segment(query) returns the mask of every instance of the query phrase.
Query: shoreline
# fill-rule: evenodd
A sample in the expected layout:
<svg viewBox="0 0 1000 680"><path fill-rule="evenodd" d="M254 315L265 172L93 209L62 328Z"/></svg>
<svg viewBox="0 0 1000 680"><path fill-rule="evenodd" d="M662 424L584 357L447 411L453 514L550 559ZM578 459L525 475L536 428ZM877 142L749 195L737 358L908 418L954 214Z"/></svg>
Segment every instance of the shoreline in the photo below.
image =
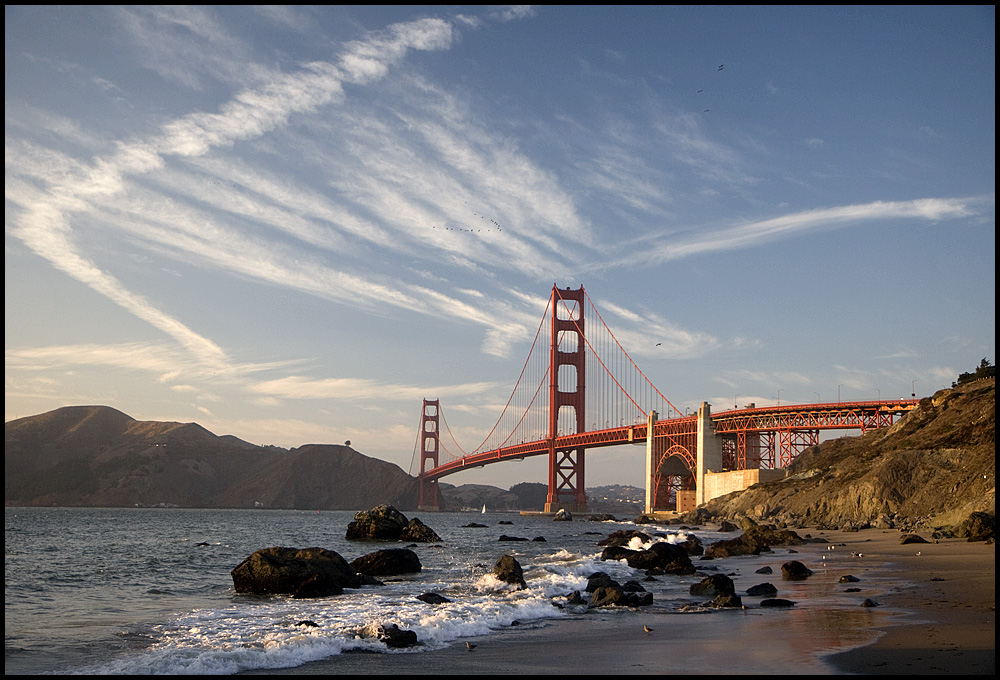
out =
<svg viewBox="0 0 1000 680"><path fill-rule="evenodd" d="M898 531L871 529L855 532L796 529L797 534L825 538L829 543L812 543L790 549L775 546L771 555L776 564L796 558L817 573L799 583L780 582L780 573L758 580L778 579L779 597L804 601L791 609L761 609L757 599L744 596L745 609L686 614L623 609L613 620L596 620L582 614L504 630L469 640L476 648L469 651L462 639L441 650L373 654L350 653L292 668L259 671L264 674L494 674L552 673L607 674L713 673L738 674L992 674L995 668L995 545L948 538L936 543L901 545ZM850 573L861 579L857 583L839 584L839 576ZM880 603L878 607L860 607L866 596ZM736 584L740 593L750 584L746 576ZM859 592L846 593L846 586L859 586ZM643 624L654 630L646 634Z"/></svg>
<svg viewBox="0 0 1000 680"><path fill-rule="evenodd" d="M891 574L902 581L885 594L883 603L908 613L895 615L885 627L881 627L882 635L872 644L828 656L828 660L842 673L872 674L992 674L995 670L995 544L957 539L943 539L936 543L901 545L899 532L869 529L861 532L843 534L843 541L851 549L869 552L883 563L874 571Z"/></svg>

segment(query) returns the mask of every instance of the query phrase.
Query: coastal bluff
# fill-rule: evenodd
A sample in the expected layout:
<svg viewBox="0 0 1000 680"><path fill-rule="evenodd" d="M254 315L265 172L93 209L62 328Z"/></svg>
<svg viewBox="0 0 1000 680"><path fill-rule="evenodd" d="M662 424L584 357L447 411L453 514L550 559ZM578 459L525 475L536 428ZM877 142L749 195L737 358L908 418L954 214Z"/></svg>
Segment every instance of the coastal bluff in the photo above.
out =
<svg viewBox="0 0 1000 680"><path fill-rule="evenodd" d="M870 431L862 436L834 439L808 449L790 465L786 479L754 485L746 490L717 498L695 511L703 519L736 519L742 517L783 525L844 529L874 528L908 530L957 526L975 512L995 515L995 378L986 378L944 389L921 400L917 407L889 428Z"/></svg>

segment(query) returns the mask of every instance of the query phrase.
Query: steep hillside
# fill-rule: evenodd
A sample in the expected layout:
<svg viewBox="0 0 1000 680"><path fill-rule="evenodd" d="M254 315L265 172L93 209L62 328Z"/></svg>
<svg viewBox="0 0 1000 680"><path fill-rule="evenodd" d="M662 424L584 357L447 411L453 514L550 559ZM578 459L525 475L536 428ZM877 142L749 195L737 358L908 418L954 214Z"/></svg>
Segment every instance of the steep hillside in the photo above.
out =
<svg viewBox="0 0 1000 680"><path fill-rule="evenodd" d="M217 436L195 423L138 421L114 409L100 406L70 407L5 423L5 505L41 505L96 506L109 507L167 505L185 507L264 507L313 509L361 509L387 502L408 510L416 505L416 481L395 465L365 456L345 446L306 446L291 450L256 446L231 436Z"/></svg>
<svg viewBox="0 0 1000 680"><path fill-rule="evenodd" d="M803 453L789 469L789 477L781 481L756 485L745 491L719 498L706 505L705 510L717 517L747 516L800 525L808 524L835 527L853 524L892 527L942 527L956 524L975 510L995 514L995 379L990 378L943 390L921 401L918 407L891 427L856 437L828 441Z"/></svg>
<svg viewBox="0 0 1000 680"><path fill-rule="evenodd" d="M266 507L317 508L343 510L365 509L383 504L389 504L400 509L416 508L418 492L418 481L393 464L363 455L344 445L308 445L291 450L256 471L244 481L219 494L218 504L229 507L246 507L257 501Z"/></svg>

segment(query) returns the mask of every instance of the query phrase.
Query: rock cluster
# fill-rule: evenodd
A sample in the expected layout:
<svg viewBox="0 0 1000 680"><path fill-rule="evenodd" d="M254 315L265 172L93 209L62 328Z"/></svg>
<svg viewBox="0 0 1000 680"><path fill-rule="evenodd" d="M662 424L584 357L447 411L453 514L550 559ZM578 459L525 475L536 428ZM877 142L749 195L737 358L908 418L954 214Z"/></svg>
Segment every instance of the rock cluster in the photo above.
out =
<svg viewBox="0 0 1000 680"><path fill-rule="evenodd" d="M793 531L785 529L778 529L770 525L760 525L750 521L744 533L739 537L714 543L705 550L705 557L722 558L737 555L754 555L770 551L772 546L802 545L807 542Z"/></svg>
<svg viewBox="0 0 1000 680"><path fill-rule="evenodd" d="M323 597L340 594L344 588L356 588L372 582L357 572L339 553L321 548L300 549L283 547L272 547L256 551L231 571L235 592L242 593L291 595L296 598Z"/></svg>
<svg viewBox="0 0 1000 680"><path fill-rule="evenodd" d="M631 581L621 584L604 572L596 572L589 576L586 591L591 594L589 607L622 606L634 607L651 605L653 601L653 595L645 590L637 581ZM576 597L577 602L582 602L582 598Z"/></svg>
<svg viewBox="0 0 1000 680"><path fill-rule="evenodd" d="M440 537L430 528L425 525L417 518L409 520L393 506L383 504L370 510L358 512L348 527L345 537L350 540L397 540L415 542L441 542Z"/></svg>
<svg viewBox="0 0 1000 680"><path fill-rule="evenodd" d="M694 596L713 598L708 606L723 608L728 607L743 607L740 596L736 595L734 582L728 576L721 574L714 574L705 578L700 582L690 587L690 594Z"/></svg>

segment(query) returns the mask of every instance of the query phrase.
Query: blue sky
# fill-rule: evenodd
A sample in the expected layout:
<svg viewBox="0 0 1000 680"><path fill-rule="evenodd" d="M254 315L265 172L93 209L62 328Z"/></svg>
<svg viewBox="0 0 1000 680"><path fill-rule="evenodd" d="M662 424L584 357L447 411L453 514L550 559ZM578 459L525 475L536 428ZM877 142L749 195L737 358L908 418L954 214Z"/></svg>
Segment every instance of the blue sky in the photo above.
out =
<svg viewBox="0 0 1000 680"><path fill-rule="evenodd" d="M189 421L260 444L341 443L410 469L423 397L440 399L451 430L465 447L477 444L493 426L522 367L552 286L584 287L625 347L663 394L679 407L855 400L931 394L995 354L995 7L899 7L5 7L5 420L71 405L103 403L140 419ZM642 451L627 449L589 453L587 483L642 483ZM450 476L452 483L544 481L545 461L536 459Z"/></svg>

